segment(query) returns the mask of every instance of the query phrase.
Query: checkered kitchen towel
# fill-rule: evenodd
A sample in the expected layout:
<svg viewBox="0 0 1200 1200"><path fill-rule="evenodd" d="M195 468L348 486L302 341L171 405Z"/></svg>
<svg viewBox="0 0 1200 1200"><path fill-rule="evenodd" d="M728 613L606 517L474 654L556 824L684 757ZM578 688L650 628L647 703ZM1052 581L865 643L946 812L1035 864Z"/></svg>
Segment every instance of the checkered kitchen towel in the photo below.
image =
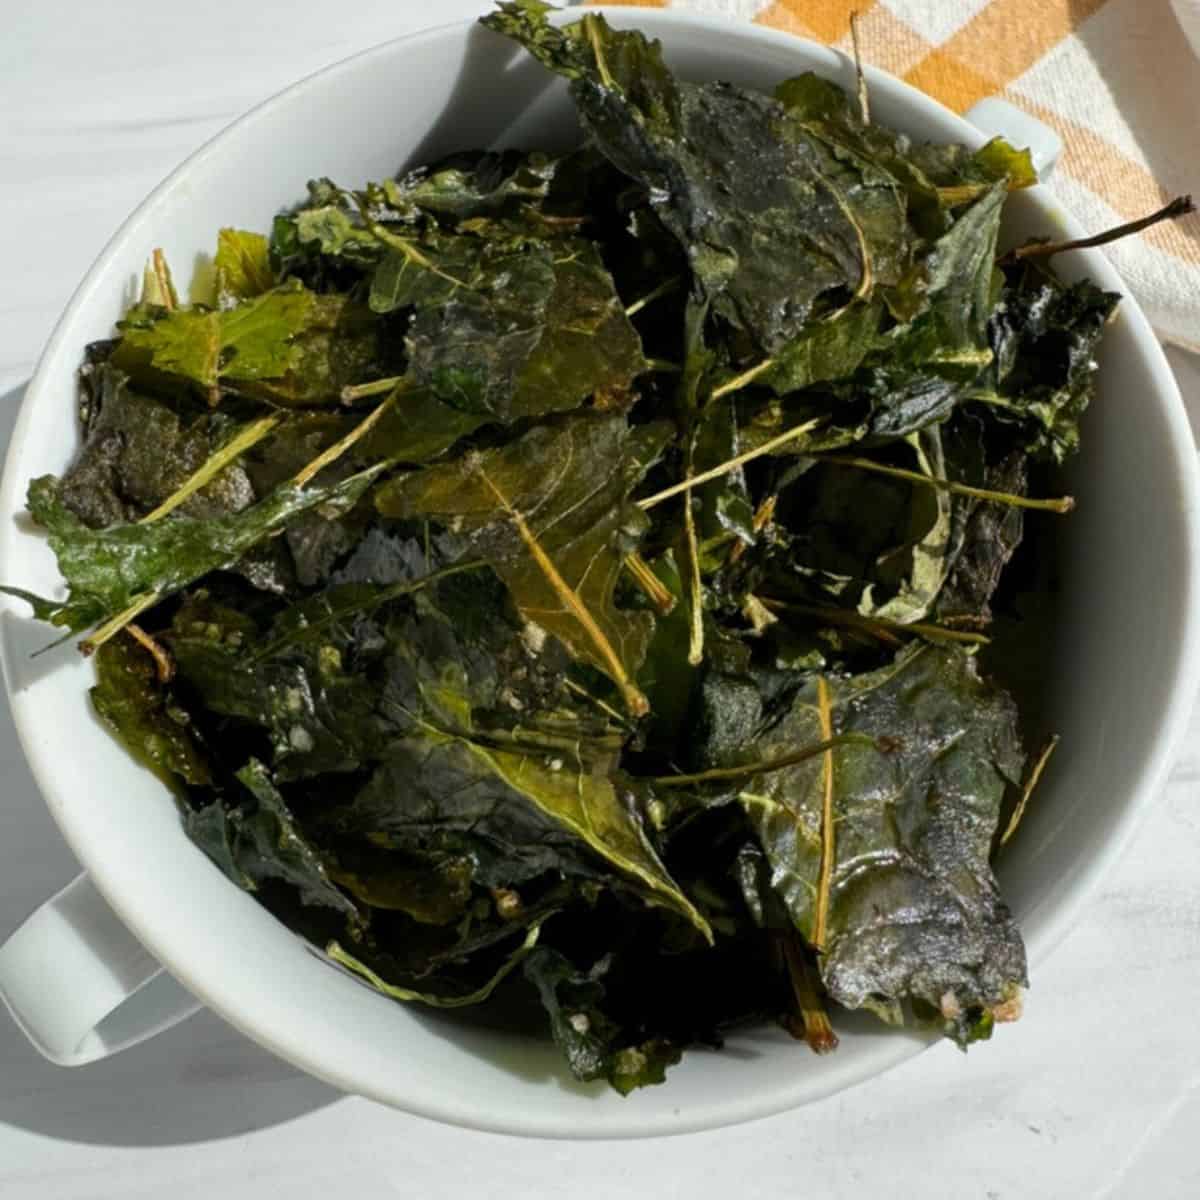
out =
<svg viewBox="0 0 1200 1200"><path fill-rule="evenodd" d="M1098 231L1153 211L1177 194L1200 191L1200 0L616 0L621 3L679 7L747 19L850 50L850 13L857 11L862 59L898 76L962 113L987 96L999 96L1058 130L1066 147L1053 181L1054 190L1088 230ZM1200 213L1105 247L1161 337L1200 352Z"/></svg>

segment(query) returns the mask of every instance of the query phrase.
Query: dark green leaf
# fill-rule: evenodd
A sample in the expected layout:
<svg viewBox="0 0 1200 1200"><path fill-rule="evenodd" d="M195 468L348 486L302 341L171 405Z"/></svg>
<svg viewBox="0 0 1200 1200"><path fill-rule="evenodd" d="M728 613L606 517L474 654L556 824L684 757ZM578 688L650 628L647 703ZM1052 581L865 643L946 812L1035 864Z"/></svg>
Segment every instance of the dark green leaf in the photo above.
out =
<svg viewBox="0 0 1200 1200"><path fill-rule="evenodd" d="M252 548L288 525L296 516L319 507L332 516L345 511L359 499L380 471L374 468L332 486L299 488L285 483L256 504L233 514L203 520L174 513L149 524L120 524L97 530L89 529L66 507L60 479L44 475L30 483L27 501L31 516L49 533L49 542L70 592L68 600L58 603L44 601L38 617L77 632L128 609L137 599L154 594L163 599L214 570L232 568Z"/></svg>
<svg viewBox="0 0 1200 1200"><path fill-rule="evenodd" d="M365 760L382 754L397 728L378 710L376 689L366 676L348 672L336 647L331 643L293 648L286 657L258 663L248 654L245 639L225 636L227 631L210 623L191 623L183 616L167 639L181 680L210 713L262 728L269 741L273 769L285 781L331 772L347 772L359 769Z"/></svg>
<svg viewBox="0 0 1200 1200"><path fill-rule="evenodd" d="M598 879L613 870L648 903L672 909L707 934L706 921L672 881L639 822L607 776L563 757L491 748L463 738L427 732L395 741L388 757L352 802L329 816L339 830L368 835L395 848L458 850L468 853L476 863L477 877L489 886L514 886L549 871Z"/></svg>
<svg viewBox="0 0 1200 1200"><path fill-rule="evenodd" d="M976 198L992 183L1003 182L1009 189L1027 187L1037 182L1028 150L1017 150L998 137L974 153L957 144L913 143L909 138L878 124L864 125L857 107L836 84L810 73L784 81L774 93L795 121L828 144L836 155L870 163L876 170L890 174L905 192L912 220L923 236L934 237L945 231L951 219L950 209Z"/></svg>
<svg viewBox="0 0 1200 1200"><path fill-rule="evenodd" d="M988 327L994 364L971 395L987 404L992 417L1001 422L1018 424L1027 451L1061 463L1078 447L1080 419L1095 392L1096 346L1119 301L1119 295L1103 291L1086 280L1066 286L1038 268L1027 268L1015 286L1007 287Z"/></svg>
<svg viewBox="0 0 1200 1200"><path fill-rule="evenodd" d="M666 1070L680 1061L681 1048L663 1039L636 1040L630 1037L604 1012L606 961L601 959L589 972L578 971L562 953L548 947L540 947L531 954L524 964L525 977L534 984L550 1019L552 1035L564 1054L572 1074L581 1081L605 1079L623 1096L642 1086L664 1082Z"/></svg>
<svg viewBox="0 0 1200 1200"><path fill-rule="evenodd" d="M811 323L798 335L778 350L763 373L755 376L754 382L768 386L780 394L799 390L815 384L843 379L853 374L874 346L882 314L882 303L873 301L853 304L832 318Z"/></svg>
<svg viewBox="0 0 1200 1200"><path fill-rule="evenodd" d="M344 915L353 925L362 920L357 906L331 882L323 856L302 833L265 767L253 759L237 772L237 777L253 797L253 802L227 809L220 800L203 809L188 814L185 821L189 835L230 879L247 891L254 891L267 880L279 880L295 888L303 904L329 908Z"/></svg>
<svg viewBox="0 0 1200 1200"><path fill-rule="evenodd" d="M619 609L614 593L625 556L636 547L647 519L626 501L630 492L656 458L669 433L662 425L629 428L623 416L590 414L535 428L508 445L396 479L379 492L376 505L387 517L430 518L450 524L467 535L473 552L485 557L508 586L522 615L562 641L574 656L599 668L625 689L636 674L654 625L651 614ZM540 553L551 560L552 578Z"/></svg>
<svg viewBox="0 0 1200 1200"><path fill-rule="evenodd" d="M474 866L467 856L450 854L408 855L363 841L352 843L343 840L336 845L328 871L332 879L359 900L378 910L404 913L420 924L443 926L462 917L473 897Z"/></svg>
<svg viewBox="0 0 1200 1200"><path fill-rule="evenodd" d="M188 414L160 400L134 391L122 371L105 364L92 376L86 441L62 482L63 501L87 526L100 527L137 519L174 493L239 427L227 417L216 413ZM256 496L244 469L234 462L183 504L181 513L202 518L245 508Z"/></svg>
<svg viewBox="0 0 1200 1200"><path fill-rule="evenodd" d="M132 755L175 790L180 782L199 787L211 781L209 766L191 731L189 716L172 698L157 678L155 662L148 652L131 638L126 637L112 640L99 648L95 658L97 681L90 691L90 698L98 715Z"/></svg>
<svg viewBox="0 0 1200 1200"><path fill-rule="evenodd" d="M1005 194L1003 186L996 183L975 200L920 260L922 305L919 314L908 323L898 325L877 342L874 354L866 361L866 370L845 386L870 397L873 409L870 432L880 439L898 438L947 417L992 360L988 324L998 299L1000 276L994 265L1001 210Z"/></svg>
<svg viewBox="0 0 1200 1200"><path fill-rule="evenodd" d="M1025 511L1017 506L958 498L954 505L955 521L960 527L948 552L950 567L934 611L939 620L969 617L986 624L991 618L990 600L997 587L1002 573L1023 537ZM1013 495L1027 494L1027 465L1024 453L1014 450L994 466L982 461L983 448L977 425L960 422L961 428L949 428L945 434L947 475L970 484Z"/></svg>
<svg viewBox="0 0 1200 1200"><path fill-rule="evenodd" d="M960 1039L983 1010L1005 1003L1026 982L1024 952L1016 924L1000 898L988 861L1006 787L1019 782L1023 762L1012 701L980 680L972 657L961 650L925 646L903 650L893 664L869 675L829 681L833 727L838 733L859 732L880 740L877 746L843 745L832 752L835 861L828 901L828 936L820 962L823 979L831 997L850 1008L868 1007L889 1021L900 1021L905 1004L915 1004ZM813 939L819 895L825 762L820 758L755 778L738 797L770 860L775 884L801 934ZM815 684L803 689L786 718L758 735L753 753L765 755L821 740Z"/></svg>
<svg viewBox="0 0 1200 1200"><path fill-rule="evenodd" d="M487 153L480 155L460 155L429 168L418 168L397 181L385 181L384 188L390 205L401 212L408 205L459 222L508 210L518 211L528 205L537 207L546 198L560 162L556 157L537 152L527 154L510 150L501 153Z"/></svg>
<svg viewBox="0 0 1200 1200"><path fill-rule="evenodd" d="M636 376L646 368L640 340L630 321L594 244L574 238L556 246L553 264L555 285L546 309L545 327L538 344L527 359L516 382L515 411L536 416L575 407L591 396L610 406L622 403Z"/></svg>
<svg viewBox="0 0 1200 1200"><path fill-rule="evenodd" d="M516 248L470 236L393 244L372 282L371 305L380 312L411 306L417 309L406 338L412 380L453 409L506 421L574 407L591 394L622 393L644 365L639 343L595 250L586 242L571 240L552 243L530 240Z"/></svg>
<svg viewBox="0 0 1200 1200"><path fill-rule="evenodd" d="M840 465L825 465L818 463L782 493L778 512L785 526L797 529L795 535L778 534L767 556L776 563L762 585L768 595L785 598L799 590L868 616L903 622L922 620L933 605L961 543L961 526L954 521L955 512L966 513L966 502L934 489L914 486ZM939 433L935 427L912 437L905 445L904 465L931 476L944 477L947 471Z"/></svg>

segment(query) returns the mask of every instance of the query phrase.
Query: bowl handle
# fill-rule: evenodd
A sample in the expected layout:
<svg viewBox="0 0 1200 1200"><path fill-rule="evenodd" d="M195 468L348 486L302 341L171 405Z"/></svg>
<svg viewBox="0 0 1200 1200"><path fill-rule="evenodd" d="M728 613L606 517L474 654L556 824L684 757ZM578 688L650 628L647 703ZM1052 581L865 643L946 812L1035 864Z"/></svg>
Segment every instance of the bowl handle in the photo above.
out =
<svg viewBox="0 0 1200 1200"><path fill-rule="evenodd" d="M108 1056L168 1029L202 1007L143 948L110 909L85 873L81 875L32 914L0 948L0 997L30 1042L49 1060L63 1066L79 1066Z"/></svg>
<svg viewBox="0 0 1200 1200"><path fill-rule="evenodd" d="M1056 131L1012 104L995 97L989 97L982 100L965 113L965 118L986 134L1003 137L1017 147L1028 147L1039 181L1044 183L1052 173L1063 151L1063 141Z"/></svg>

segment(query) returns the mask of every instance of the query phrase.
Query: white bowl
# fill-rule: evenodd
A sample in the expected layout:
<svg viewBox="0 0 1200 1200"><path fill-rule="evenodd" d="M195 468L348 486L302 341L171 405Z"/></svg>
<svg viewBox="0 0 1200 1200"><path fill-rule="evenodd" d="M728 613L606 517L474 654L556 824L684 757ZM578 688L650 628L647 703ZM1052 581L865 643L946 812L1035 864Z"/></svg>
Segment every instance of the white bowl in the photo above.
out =
<svg viewBox="0 0 1200 1200"><path fill-rule="evenodd" d="M663 1085L622 1099L602 1087L573 1084L551 1044L474 1028L391 1002L330 968L246 894L229 884L183 834L173 804L158 781L127 758L93 717L86 696L92 670L69 648L31 661L28 653L48 640L17 602L5 601L1 642L14 716L30 765L63 834L114 911L178 980L241 1030L281 1056L344 1089L423 1115L471 1127L529 1135L627 1138L690 1131L769 1115L848 1086L903 1060L927 1043L866 1020L846 1020L839 1052L823 1059L770 1028L736 1035L725 1052L691 1051ZM1038 966L1078 913L1156 795L1188 713L1197 673L1198 493L1195 451L1175 383L1142 313L1127 296L1102 346L1099 395L1086 420L1072 486L1079 502L1065 538L1066 585L1056 647L1045 664L1046 704L1063 739L1050 784L1042 789L999 873L1029 945L1036 1005ZM303 197L306 179L323 174L352 185L456 149L492 144L554 146L575 140L575 123L565 88L512 44L474 25L454 25L388 44L323 71L261 105L199 151L152 193L112 239L71 300L27 389L0 489L0 578L47 594L60 587L52 554L20 516L29 478L65 469L76 449L75 373L85 343L110 335L153 248L161 246L180 272L212 249L220 225L267 229L275 212ZM608 18L662 39L672 68L688 79L722 78L761 89L809 68L848 83L845 59L828 49L767 29L667 11L612 9ZM981 133L940 105L887 75L868 70L873 117L920 138L981 143ZM1043 187L1012 197L1007 210L1006 239L1079 232ZM1102 254L1065 255L1061 270L1125 291ZM1000 1030L999 1039L1021 1038L1020 1025Z"/></svg>

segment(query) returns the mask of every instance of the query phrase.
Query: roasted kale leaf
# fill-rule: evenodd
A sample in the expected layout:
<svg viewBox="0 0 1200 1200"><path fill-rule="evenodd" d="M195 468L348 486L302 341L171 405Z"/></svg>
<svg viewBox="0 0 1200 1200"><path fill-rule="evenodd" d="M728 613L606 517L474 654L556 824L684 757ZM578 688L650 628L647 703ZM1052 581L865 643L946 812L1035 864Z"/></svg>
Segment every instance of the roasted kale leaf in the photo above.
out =
<svg viewBox="0 0 1200 1200"><path fill-rule="evenodd" d="M891 664L868 674L828 682L833 733L867 735L867 740L837 747L830 754L747 779L736 796L767 857L773 882L800 933L821 949L820 971L831 998L851 1008L868 1007L890 1022L901 1022L906 1011L938 1022L962 1041L986 1013L1009 1002L1026 982L1024 952L1015 922L1001 899L988 861L1007 787L1020 785L1023 759L1012 700L981 681L972 657L961 649L920 646L902 651ZM753 756L760 761L821 740L822 723L817 684L806 683L787 711L753 735ZM821 881L825 789L831 786L835 861L825 893ZM828 910L824 940L816 935L821 906Z"/></svg>

